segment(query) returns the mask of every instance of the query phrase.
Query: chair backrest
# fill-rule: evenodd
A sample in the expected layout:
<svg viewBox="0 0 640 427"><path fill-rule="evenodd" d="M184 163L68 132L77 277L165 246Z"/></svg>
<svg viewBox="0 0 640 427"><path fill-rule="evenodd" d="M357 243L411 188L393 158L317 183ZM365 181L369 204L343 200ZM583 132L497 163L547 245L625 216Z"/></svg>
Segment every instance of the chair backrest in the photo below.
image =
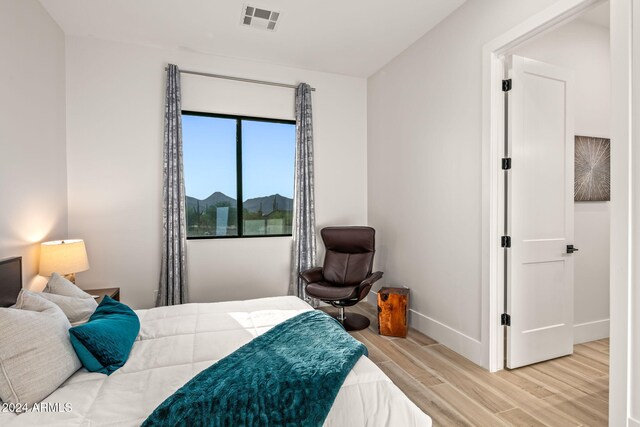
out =
<svg viewBox="0 0 640 427"><path fill-rule="evenodd" d="M336 285L357 285L371 274L373 266L373 260L375 252L375 231L372 227L356 226L346 226L344 227L327 227L321 230L321 234L326 250L323 268L323 275L325 280Z"/></svg>

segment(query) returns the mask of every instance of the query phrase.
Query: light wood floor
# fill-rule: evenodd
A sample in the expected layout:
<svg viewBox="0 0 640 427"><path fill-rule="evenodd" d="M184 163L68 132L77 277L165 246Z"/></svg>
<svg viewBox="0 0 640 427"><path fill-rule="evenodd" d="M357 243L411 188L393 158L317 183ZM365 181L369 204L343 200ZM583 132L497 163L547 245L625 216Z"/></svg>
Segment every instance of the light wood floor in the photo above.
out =
<svg viewBox="0 0 640 427"><path fill-rule="evenodd" d="M366 315L373 321L368 329L352 333L354 337L365 344L369 351L369 356L413 402L432 418L435 426L606 426L608 421L609 340L605 339L575 346L573 355L509 371L490 373L430 338L414 330L410 330L407 338L391 338L378 335L375 308L368 304L361 303L348 309ZM332 313L333 308L323 309Z"/></svg>

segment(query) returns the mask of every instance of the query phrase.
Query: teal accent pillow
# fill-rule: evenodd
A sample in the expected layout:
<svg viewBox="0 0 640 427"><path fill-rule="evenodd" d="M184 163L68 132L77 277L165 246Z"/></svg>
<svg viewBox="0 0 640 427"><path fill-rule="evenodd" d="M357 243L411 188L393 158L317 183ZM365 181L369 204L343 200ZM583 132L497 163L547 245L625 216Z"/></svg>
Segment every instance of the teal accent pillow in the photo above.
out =
<svg viewBox="0 0 640 427"><path fill-rule="evenodd" d="M105 296L87 323L69 329L71 343L78 357L86 369L91 372L99 372L109 375L124 365L140 329L140 322L134 311L126 305Z"/></svg>

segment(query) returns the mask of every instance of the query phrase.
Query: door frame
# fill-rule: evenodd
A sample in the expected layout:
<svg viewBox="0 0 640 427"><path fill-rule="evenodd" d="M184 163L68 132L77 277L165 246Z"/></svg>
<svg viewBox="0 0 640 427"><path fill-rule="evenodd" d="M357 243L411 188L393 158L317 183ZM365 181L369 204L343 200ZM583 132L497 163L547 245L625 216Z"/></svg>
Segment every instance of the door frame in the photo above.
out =
<svg viewBox="0 0 640 427"><path fill-rule="evenodd" d="M483 200L486 205L483 209L482 264L483 268L482 281L483 294L482 309L483 328L489 338L488 354L486 358L491 372L503 369L504 347L503 328L500 324L504 294L503 271L504 265L500 240L504 218L503 181L503 172L500 164L504 146L504 93L501 86L501 80L506 77L504 73L504 56L517 47L548 31L563 25L585 11L607 0L562 0L532 17L486 44L483 49L483 189Z"/></svg>
<svg viewBox="0 0 640 427"><path fill-rule="evenodd" d="M632 173L640 169L640 149L632 149L640 146L640 100L640 7L633 7L634 0L610 0L611 14L611 137L612 141L611 186L610 321L610 346L609 425L618 426L640 427L640 366L629 362L640 358L640 277L634 265L640 265L640 219L633 219L640 216L640 173ZM493 372L501 369L504 349L499 318L502 301L499 248L500 180L499 156L501 143L502 94L499 82L503 77L499 57L525 41L564 23L579 13L602 2L602 0L561 0L550 7L485 45L483 51L483 96L482 119L483 124L482 207L482 329L485 365Z"/></svg>

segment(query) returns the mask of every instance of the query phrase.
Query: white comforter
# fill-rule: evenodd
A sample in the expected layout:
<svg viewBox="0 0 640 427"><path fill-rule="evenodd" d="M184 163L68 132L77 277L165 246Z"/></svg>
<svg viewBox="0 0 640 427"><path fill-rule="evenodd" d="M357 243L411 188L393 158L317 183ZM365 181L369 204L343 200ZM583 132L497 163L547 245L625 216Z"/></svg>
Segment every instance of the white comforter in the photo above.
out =
<svg viewBox="0 0 640 427"><path fill-rule="evenodd" d="M312 307L295 297L276 297L244 301L185 305L136 311L141 321L141 330L126 364L110 376L87 372L84 368L77 372L44 401L49 403L71 404L71 411L28 413L19 414L0 413L0 425L5 426L139 426L158 405L199 372L277 324ZM347 377L325 422L325 426L347 427L370 426L431 426L431 419L422 412L366 357L361 357ZM56 369L44 361L33 369Z"/></svg>

